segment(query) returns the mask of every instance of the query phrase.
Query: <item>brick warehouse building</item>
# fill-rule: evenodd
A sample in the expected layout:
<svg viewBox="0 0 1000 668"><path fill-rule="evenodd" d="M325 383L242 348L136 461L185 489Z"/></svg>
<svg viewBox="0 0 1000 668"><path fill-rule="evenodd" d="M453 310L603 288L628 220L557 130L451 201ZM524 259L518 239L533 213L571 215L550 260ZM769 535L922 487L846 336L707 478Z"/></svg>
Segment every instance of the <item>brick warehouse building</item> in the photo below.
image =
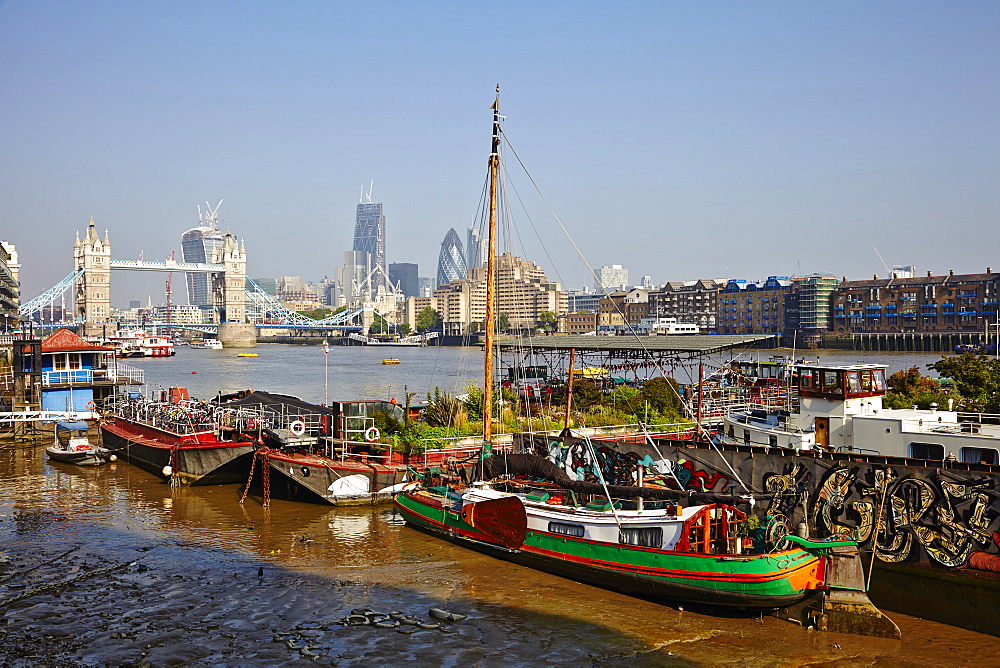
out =
<svg viewBox="0 0 1000 668"><path fill-rule="evenodd" d="M905 333L984 332L988 324L997 322L1000 291L1000 274L987 267L986 273L956 275L952 272L945 276L933 276L929 271L926 277L878 279L842 282L831 295L831 329L836 334L869 333Z"/></svg>

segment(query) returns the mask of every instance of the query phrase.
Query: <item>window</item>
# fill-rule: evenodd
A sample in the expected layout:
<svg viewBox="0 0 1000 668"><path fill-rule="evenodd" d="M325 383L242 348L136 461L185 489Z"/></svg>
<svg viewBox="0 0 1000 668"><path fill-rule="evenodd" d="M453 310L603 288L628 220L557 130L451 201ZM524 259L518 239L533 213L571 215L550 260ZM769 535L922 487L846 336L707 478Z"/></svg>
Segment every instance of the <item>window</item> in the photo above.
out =
<svg viewBox="0 0 1000 668"><path fill-rule="evenodd" d="M743 441L745 445L749 445L750 443L750 431L748 430L744 430L743 433Z"/></svg>
<svg viewBox="0 0 1000 668"><path fill-rule="evenodd" d="M1000 457L997 450L989 448L979 448L961 447L962 461L965 463L997 465L1000 461Z"/></svg>
<svg viewBox="0 0 1000 668"><path fill-rule="evenodd" d="M911 442L910 445L910 457L915 459L936 460L944 460L944 447L940 444Z"/></svg>
<svg viewBox="0 0 1000 668"><path fill-rule="evenodd" d="M817 385L816 381L814 377L815 372L812 370L801 370L800 372L799 383L800 389L807 390L814 389Z"/></svg>
<svg viewBox="0 0 1000 668"><path fill-rule="evenodd" d="M822 371L823 392L829 393L842 394L842 390L840 386L839 372L830 370L826 371Z"/></svg>
<svg viewBox="0 0 1000 668"><path fill-rule="evenodd" d="M548 526L549 533L568 535L576 537L584 537L584 527L581 525L568 524L556 522L550 522Z"/></svg>
<svg viewBox="0 0 1000 668"><path fill-rule="evenodd" d="M859 374L858 372L848 372L846 375L848 393L851 395L856 395L860 393L861 389Z"/></svg>
<svg viewBox="0 0 1000 668"><path fill-rule="evenodd" d="M620 531L620 543L645 547L658 548L662 548L663 538L662 528L658 527L642 527L638 528L622 527Z"/></svg>
<svg viewBox="0 0 1000 668"><path fill-rule="evenodd" d="M777 447L777 436L775 435L769 435L769 446L773 447Z"/></svg>

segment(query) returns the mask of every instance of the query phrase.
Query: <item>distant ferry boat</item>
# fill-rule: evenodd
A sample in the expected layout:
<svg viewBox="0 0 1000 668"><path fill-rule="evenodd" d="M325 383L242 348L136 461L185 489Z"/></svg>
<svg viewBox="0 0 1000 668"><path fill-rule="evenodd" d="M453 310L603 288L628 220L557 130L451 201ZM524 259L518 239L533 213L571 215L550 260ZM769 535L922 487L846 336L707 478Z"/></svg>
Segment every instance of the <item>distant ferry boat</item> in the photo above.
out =
<svg viewBox="0 0 1000 668"><path fill-rule="evenodd" d="M219 350L223 349L223 344L217 339L208 338L200 341L191 341L189 345L191 348L198 349L208 349Z"/></svg>
<svg viewBox="0 0 1000 668"><path fill-rule="evenodd" d="M107 339L107 344L114 347L118 350L118 357L163 357L175 355L174 345L170 339L166 337L151 335L140 329L121 329Z"/></svg>

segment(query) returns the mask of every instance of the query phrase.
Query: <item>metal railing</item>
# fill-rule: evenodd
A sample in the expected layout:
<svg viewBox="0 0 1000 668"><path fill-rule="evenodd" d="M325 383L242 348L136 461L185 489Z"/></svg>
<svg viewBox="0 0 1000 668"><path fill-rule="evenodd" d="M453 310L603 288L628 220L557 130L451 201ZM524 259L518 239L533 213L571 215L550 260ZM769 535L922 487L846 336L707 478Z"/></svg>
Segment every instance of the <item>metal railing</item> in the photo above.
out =
<svg viewBox="0 0 1000 668"><path fill-rule="evenodd" d="M69 369L67 370L60 370L44 371L42 375L42 381L45 386L57 384L91 384L94 382L95 374L93 369Z"/></svg>

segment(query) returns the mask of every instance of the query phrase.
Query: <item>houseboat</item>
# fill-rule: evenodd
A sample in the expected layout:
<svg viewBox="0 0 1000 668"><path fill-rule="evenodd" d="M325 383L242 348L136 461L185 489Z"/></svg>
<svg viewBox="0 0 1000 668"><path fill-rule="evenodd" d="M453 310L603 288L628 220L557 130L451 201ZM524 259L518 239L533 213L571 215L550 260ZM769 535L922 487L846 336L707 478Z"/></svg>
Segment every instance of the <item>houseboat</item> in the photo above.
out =
<svg viewBox="0 0 1000 668"><path fill-rule="evenodd" d="M30 407L34 406L44 411L83 412L91 411L119 389L142 385L144 381L143 371L119 361L114 348L92 344L68 329L61 329L42 339L18 341L15 346L14 378L18 404Z"/></svg>

